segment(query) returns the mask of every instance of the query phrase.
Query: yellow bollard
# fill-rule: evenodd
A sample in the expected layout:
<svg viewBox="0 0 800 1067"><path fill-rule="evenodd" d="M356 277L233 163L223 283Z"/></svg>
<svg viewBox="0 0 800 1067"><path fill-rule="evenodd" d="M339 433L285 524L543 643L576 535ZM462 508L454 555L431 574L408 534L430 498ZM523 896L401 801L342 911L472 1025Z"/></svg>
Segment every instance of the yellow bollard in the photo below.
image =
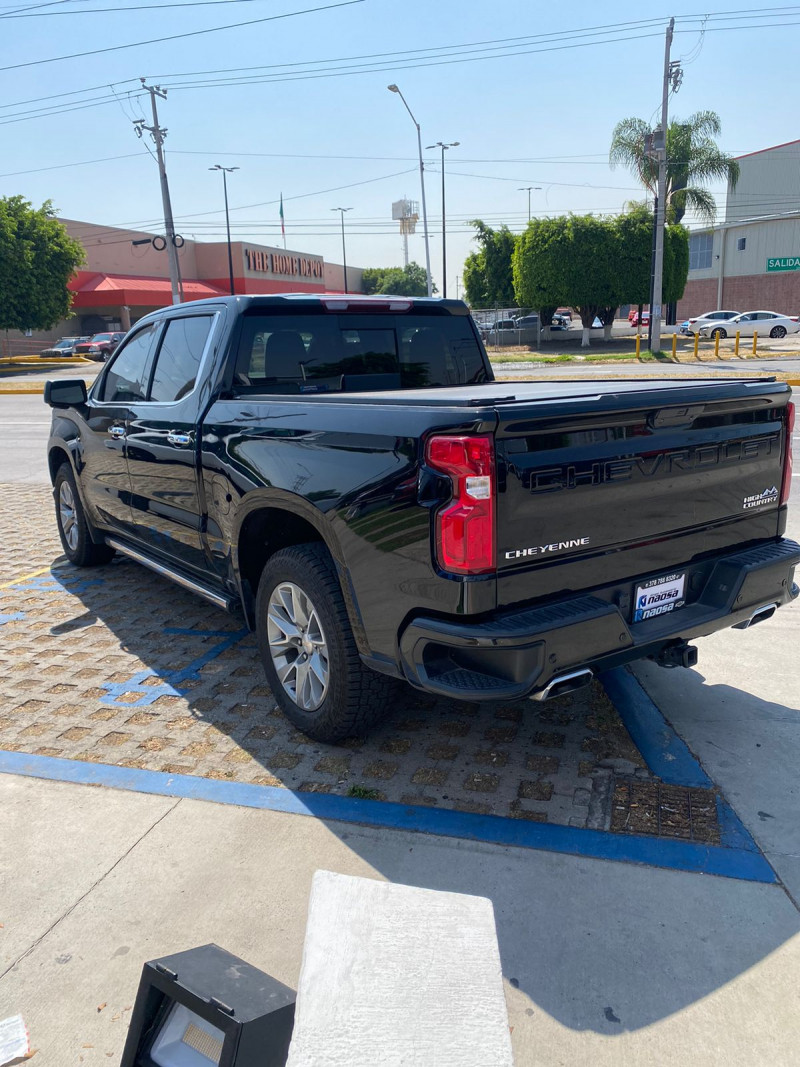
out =
<svg viewBox="0 0 800 1067"><path fill-rule="evenodd" d="M714 352L715 358L719 359L719 353L720 335L718 331L714 335L715 346L714 347Z"/></svg>
<svg viewBox="0 0 800 1067"><path fill-rule="evenodd" d="M677 335L675 332L672 337L672 353L673 361L677 361Z"/></svg>
<svg viewBox="0 0 800 1067"><path fill-rule="evenodd" d="M753 356L757 356L757 342L758 334L755 330L753 337L753 341L752 352Z"/></svg>
<svg viewBox="0 0 800 1067"><path fill-rule="evenodd" d="M735 335L735 341L734 354L737 358L739 355L740 331L737 331Z"/></svg>
<svg viewBox="0 0 800 1067"><path fill-rule="evenodd" d="M635 340L635 353L637 360L640 358L640 353L641 337L639 333L637 332Z"/></svg>
<svg viewBox="0 0 800 1067"><path fill-rule="evenodd" d="M699 359L698 349L699 351L699 332L694 332L694 348L693 355L695 360Z"/></svg>

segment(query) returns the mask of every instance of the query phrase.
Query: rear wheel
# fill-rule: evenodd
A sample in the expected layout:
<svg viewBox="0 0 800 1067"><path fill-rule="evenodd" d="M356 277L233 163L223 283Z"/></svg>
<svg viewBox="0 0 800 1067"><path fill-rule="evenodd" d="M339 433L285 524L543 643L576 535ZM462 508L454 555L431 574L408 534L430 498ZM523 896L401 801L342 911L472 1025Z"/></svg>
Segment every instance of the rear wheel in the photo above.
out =
<svg viewBox="0 0 800 1067"><path fill-rule="evenodd" d="M115 550L103 544L97 544L92 540L88 524L69 463L65 461L58 469L54 485L54 491L58 531L64 552L70 562L78 566L95 566L110 562Z"/></svg>
<svg viewBox="0 0 800 1067"><path fill-rule="evenodd" d="M779 325L772 328L770 332L770 337L778 339L786 336L787 332L786 327Z"/></svg>
<svg viewBox="0 0 800 1067"><path fill-rule="evenodd" d="M389 711L399 683L365 667L360 659L332 559L324 546L313 542L281 550L269 559L261 575L256 604L256 629L263 666L276 701L291 722L310 737L318 741L332 743L350 736L363 735Z"/></svg>
<svg viewBox="0 0 800 1067"><path fill-rule="evenodd" d="M710 336L713 338L718 337L721 339L727 338L727 331L721 327L717 327L711 331Z"/></svg>

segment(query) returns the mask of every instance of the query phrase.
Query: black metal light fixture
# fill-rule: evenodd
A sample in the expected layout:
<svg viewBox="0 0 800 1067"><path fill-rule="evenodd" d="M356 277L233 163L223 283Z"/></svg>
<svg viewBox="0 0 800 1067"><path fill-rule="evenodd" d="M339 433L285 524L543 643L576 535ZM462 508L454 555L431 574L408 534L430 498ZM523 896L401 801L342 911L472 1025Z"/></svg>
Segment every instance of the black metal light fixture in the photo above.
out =
<svg viewBox="0 0 800 1067"><path fill-rule="evenodd" d="M144 966L120 1067L285 1067L294 1023L295 992L267 974L213 944L147 962Z"/></svg>

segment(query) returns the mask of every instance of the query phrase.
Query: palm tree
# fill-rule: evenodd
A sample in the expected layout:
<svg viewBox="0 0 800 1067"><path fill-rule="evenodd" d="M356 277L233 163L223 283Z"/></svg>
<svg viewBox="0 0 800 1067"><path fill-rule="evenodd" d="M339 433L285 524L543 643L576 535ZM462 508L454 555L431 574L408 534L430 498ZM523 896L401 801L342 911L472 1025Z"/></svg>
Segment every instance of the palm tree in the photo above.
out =
<svg viewBox="0 0 800 1067"><path fill-rule="evenodd" d="M721 134L721 121L714 111L698 111L684 121L673 120L668 127L666 142L667 152L667 218L669 223L679 223L689 207L704 221L713 223L717 203L711 193L703 186L710 181L726 179L734 189L739 177L739 164L734 158L720 151L714 138ZM657 193L658 165L652 157L645 155L645 136L652 132L648 123L638 118L625 118L614 129L609 156L611 167L620 164L627 166L655 198Z"/></svg>

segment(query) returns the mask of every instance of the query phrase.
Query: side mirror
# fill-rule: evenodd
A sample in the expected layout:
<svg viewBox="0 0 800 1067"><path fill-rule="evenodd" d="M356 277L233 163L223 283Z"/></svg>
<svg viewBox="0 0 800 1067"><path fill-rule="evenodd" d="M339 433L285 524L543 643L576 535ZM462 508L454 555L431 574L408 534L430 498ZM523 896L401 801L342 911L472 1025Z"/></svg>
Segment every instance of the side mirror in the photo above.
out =
<svg viewBox="0 0 800 1067"><path fill-rule="evenodd" d="M80 379L63 379L46 381L44 389L44 402L54 408L71 407L86 404L87 400L87 392L85 380Z"/></svg>

